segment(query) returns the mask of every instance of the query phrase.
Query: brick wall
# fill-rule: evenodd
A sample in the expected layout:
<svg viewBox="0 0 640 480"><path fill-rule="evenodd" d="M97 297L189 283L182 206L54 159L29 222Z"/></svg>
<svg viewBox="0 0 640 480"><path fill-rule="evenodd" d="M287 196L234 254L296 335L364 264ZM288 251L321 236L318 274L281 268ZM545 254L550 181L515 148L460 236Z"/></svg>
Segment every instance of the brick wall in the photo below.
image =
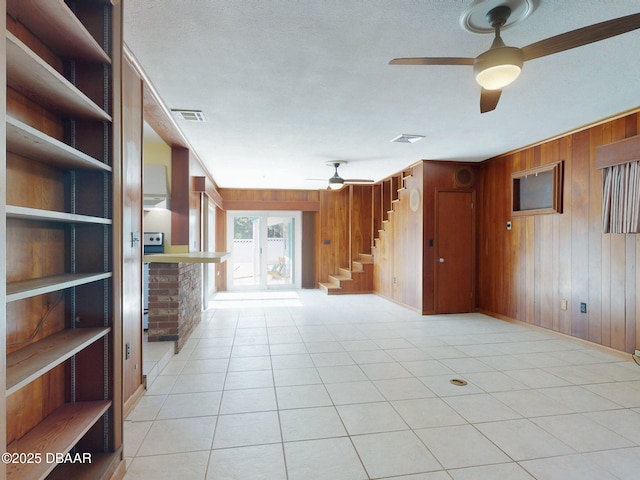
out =
<svg viewBox="0 0 640 480"><path fill-rule="evenodd" d="M176 344L176 353L178 353L201 318L201 265L196 263L149 263L149 303L148 326L148 341L169 341L174 340Z"/></svg>

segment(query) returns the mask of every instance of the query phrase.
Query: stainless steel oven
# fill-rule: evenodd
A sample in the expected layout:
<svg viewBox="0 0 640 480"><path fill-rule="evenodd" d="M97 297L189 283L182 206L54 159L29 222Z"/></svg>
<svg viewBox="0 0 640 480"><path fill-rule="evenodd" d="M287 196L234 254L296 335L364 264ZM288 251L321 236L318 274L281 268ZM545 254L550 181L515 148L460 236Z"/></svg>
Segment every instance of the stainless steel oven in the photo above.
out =
<svg viewBox="0 0 640 480"><path fill-rule="evenodd" d="M146 255L156 253L164 253L164 232L143 232L143 253ZM143 326L144 330L148 330L148 310L149 288L149 264L145 261L143 264Z"/></svg>

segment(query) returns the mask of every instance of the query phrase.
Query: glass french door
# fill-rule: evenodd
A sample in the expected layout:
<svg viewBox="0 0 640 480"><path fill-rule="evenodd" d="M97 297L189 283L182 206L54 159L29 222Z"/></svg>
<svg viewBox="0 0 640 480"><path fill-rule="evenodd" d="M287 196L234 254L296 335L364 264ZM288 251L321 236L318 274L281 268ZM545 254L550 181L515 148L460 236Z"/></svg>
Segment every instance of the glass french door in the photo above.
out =
<svg viewBox="0 0 640 480"><path fill-rule="evenodd" d="M228 244L231 248L231 256L227 261L227 273L228 289L256 288L300 288L300 272L298 259L301 251L301 216L299 212L253 212L228 212Z"/></svg>

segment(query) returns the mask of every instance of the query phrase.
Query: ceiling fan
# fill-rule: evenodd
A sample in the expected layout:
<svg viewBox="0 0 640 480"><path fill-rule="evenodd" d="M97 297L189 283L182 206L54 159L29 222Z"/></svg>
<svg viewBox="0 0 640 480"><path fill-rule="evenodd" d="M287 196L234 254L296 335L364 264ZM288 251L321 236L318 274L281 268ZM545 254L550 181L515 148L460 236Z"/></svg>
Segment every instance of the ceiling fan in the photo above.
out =
<svg viewBox="0 0 640 480"><path fill-rule="evenodd" d="M341 189L344 185L351 184L367 184L374 183L374 180L366 179L344 179L338 175L338 167L343 164L349 163L345 160L332 160L325 163L329 166L333 166L335 170L333 176L328 179L328 190L337 190Z"/></svg>
<svg viewBox="0 0 640 480"><path fill-rule="evenodd" d="M511 8L505 5L492 8L486 15L488 22L495 31L495 37L490 48L475 58L455 57L433 57L399 58L393 59L388 63L396 65L452 65L473 66L477 83L482 87L480 101L481 114L495 109L500 98L502 89L511 83L519 76L524 62L603 40L640 28L640 13L617 18L577 29L545 39L521 48L506 46L500 36L500 28L505 25L511 13Z"/></svg>

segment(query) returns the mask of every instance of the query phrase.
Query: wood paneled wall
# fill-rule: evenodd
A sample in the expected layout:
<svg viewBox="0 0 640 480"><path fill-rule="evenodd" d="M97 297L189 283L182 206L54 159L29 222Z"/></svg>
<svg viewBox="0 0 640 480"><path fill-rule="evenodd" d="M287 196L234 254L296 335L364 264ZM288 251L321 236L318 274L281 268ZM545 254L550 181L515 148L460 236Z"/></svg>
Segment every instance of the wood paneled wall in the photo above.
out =
<svg viewBox="0 0 640 480"><path fill-rule="evenodd" d="M349 243L349 261L356 259L360 253L370 254L373 240L372 237L372 224L373 220L372 216L373 186L369 185L352 185L348 187L349 191L349 208L350 212ZM343 266L351 267L350 262Z"/></svg>
<svg viewBox="0 0 640 480"><path fill-rule="evenodd" d="M316 236L316 285L320 282L327 280L328 275L337 273L339 268L349 266L349 188L344 188L338 191L318 191L320 199L320 209L316 216L316 226L315 230Z"/></svg>
<svg viewBox="0 0 640 480"><path fill-rule="evenodd" d="M422 166L422 174L421 178L424 192L423 197L423 269L422 312L426 314L434 313L436 309L435 293L436 283L436 251L434 247L436 240L436 198L438 189L460 189L473 191L476 187L476 181L479 169L477 165L435 161L423 161ZM458 182L458 176L460 172L469 172L464 177L468 182Z"/></svg>
<svg viewBox="0 0 640 480"><path fill-rule="evenodd" d="M122 272L121 289L123 301L122 318L123 337L124 345L129 345L130 356L124 359L123 392L124 402L127 407L129 399L133 404L143 392L142 346L143 342L142 317L143 312L142 299L142 242L131 242L132 235L136 234L142 238L142 120L143 116L142 89L142 80L128 60L124 59L122 63L123 72L122 119L122 142L123 146L122 179L122 230L120 239L122 252L120 261Z"/></svg>
<svg viewBox="0 0 640 480"><path fill-rule="evenodd" d="M423 169L422 162L412 167L413 175L404 180L404 188L398 191L401 184L390 180L383 181L381 198L386 219L378 232L372 252L374 256L374 292L380 295L418 311L422 311L423 260L423 210L422 203L417 211L411 211L409 204L410 192L415 189L423 199L422 175ZM390 203L394 197L398 202Z"/></svg>
<svg viewBox="0 0 640 480"><path fill-rule="evenodd" d="M377 187L374 206L378 202L382 201L382 215L386 215L382 231L378 231L374 250L374 292L425 314L435 313L436 263L435 247L436 235L436 196L439 189L461 189L472 192L480 169L477 165L432 161L422 161L407 169L402 175L411 174L404 182L390 178ZM420 206L416 212L411 210L409 200L412 190L416 190L420 198ZM462 170L466 171L464 177L457 175ZM378 215L374 207L373 218ZM395 179L402 179L400 173ZM459 178L464 178L465 182L460 182ZM391 199L385 204L385 198ZM390 213L386 209L388 204Z"/></svg>
<svg viewBox="0 0 640 480"><path fill-rule="evenodd" d="M602 198L602 173L596 166L596 147L639 134L640 114L636 113L526 149L486 161L482 165L478 200L478 269L477 290L478 308L488 313L537 325L629 353L640 346L636 336L640 328L640 274L637 268L640 257L640 236L631 234L603 234L601 220ZM511 173L561 160L564 161L564 207L563 214L511 217ZM580 303L587 303L587 313L580 313ZM563 298L568 302L567 310L560 309ZM506 221L512 221L512 230L507 230Z"/></svg>
<svg viewBox="0 0 640 480"><path fill-rule="evenodd" d="M318 211L320 208L320 192L316 190L288 190L266 189L219 189L222 196L225 210L278 210L301 211Z"/></svg>

